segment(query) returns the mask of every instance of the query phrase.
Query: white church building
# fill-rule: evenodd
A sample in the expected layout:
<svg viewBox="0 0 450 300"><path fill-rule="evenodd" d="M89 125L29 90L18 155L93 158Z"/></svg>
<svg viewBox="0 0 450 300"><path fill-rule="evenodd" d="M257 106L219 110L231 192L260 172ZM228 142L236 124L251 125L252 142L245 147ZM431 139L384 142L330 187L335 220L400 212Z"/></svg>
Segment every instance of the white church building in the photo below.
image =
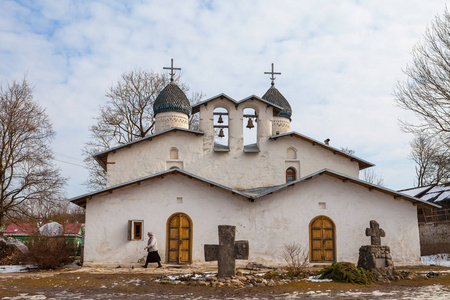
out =
<svg viewBox="0 0 450 300"><path fill-rule="evenodd" d="M420 263L420 251L417 207L433 205L407 195L359 180L359 171L374 166L371 163L290 129L292 113L289 103L274 85L272 76L272 85L262 97L252 95L238 102L224 93L191 106L186 96L174 82L168 84L154 102L155 132L147 137L115 147L94 156L107 173L107 185L104 189L70 199L73 203L86 208L86 226L84 254L84 265L115 265L136 263L146 254L147 232L152 231L157 238L163 263L187 264L204 262L204 244L218 244L218 225L236 225L236 239L249 241L249 261L270 265L282 263L283 245L295 243L309 250L309 261L313 264L340 261L357 262L360 246L370 244L370 238L364 235L370 220L376 220L386 233L381 244L390 246L394 262ZM189 129L188 120L191 114L199 114L198 130Z"/></svg>

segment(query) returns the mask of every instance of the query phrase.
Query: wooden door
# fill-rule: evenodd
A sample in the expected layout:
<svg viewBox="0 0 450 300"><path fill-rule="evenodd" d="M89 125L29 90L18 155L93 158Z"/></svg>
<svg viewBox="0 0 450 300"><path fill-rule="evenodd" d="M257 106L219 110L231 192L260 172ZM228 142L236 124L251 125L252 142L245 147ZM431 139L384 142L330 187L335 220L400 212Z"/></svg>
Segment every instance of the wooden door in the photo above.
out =
<svg viewBox="0 0 450 300"><path fill-rule="evenodd" d="M186 214L180 213L176 213L169 218L167 224L167 244L167 259L168 263L185 264L191 263L192 251L192 222L190 218Z"/></svg>
<svg viewBox="0 0 450 300"><path fill-rule="evenodd" d="M323 216L319 216L312 221L310 225L310 256L311 262L336 262L335 245L335 227L333 221L327 217Z"/></svg>

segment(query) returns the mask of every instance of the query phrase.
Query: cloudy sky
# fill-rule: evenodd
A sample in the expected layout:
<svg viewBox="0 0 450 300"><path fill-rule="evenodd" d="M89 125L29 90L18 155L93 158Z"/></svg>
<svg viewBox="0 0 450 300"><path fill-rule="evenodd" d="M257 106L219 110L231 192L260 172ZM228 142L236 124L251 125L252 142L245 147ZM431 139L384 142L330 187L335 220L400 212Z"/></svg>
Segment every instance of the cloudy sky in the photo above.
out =
<svg viewBox="0 0 450 300"><path fill-rule="evenodd" d="M88 138L88 129L105 100L105 90L119 80L121 74L136 68L160 71L174 58L175 65L182 68L182 79L195 91L202 91L208 98L222 92L238 100L253 94L262 96L270 86L269 76L263 74L275 62L275 69L283 74L276 79L276 86L289 101L293 110L291 129L321 141L330 137L332 146L354 148L357 156L376 164L374 171L382 175L386 186L395 189L411 187L414 181L414 166L408 158L410 135L400 132L397 119L414 120L414 116L395 106L393 92L396 81L405 79L402 70L411 60L411 49L419 40L432 20L444 10L447 1L432 0L346 1L231 1L111 1L30 1L0 0L0 85L22 79L25 75L34 88L34 97L46 108L57 134L53 145L58 165L64 176L70 177L67 195L71 197L84 193L87 189L83 184L87 176L80 150Z"/></svg>

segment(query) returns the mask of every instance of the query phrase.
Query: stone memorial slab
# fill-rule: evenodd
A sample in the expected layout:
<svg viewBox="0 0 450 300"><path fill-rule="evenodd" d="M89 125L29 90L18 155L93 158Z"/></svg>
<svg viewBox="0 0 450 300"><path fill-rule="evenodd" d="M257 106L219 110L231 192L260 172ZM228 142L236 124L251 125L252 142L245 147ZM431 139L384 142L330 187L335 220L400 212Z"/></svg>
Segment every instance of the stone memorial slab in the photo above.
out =
<svg viewBox="0 0 450 300"><path fill-rule="evenodd" d="M248 241L235 241L235 226L223 225L218 225L219 241L219 245L204 244L205 261L218 261L218 278L230 277L235 275L235 259L248 259L249 253L249 245Z"/></svg>

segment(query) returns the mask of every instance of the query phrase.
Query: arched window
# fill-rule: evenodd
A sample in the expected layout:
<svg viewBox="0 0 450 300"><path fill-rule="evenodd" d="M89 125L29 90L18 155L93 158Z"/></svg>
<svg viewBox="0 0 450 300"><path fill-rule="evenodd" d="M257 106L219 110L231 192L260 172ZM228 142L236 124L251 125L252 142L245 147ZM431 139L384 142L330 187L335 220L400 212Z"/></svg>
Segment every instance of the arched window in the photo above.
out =
<svg viewBox="0 0 450 300"><path fill-rule="evenodd" d="M229 151L229 146L228 142L229 138L229 133L228 112L225 108L217 108L213 111L214 121L213 119L214 135L214 151Z"/></svg>
<svg viewBox="0 0 450 300"><path fill-rule="evenodd" d="M244 152L259 152L257 141L257 115L255 109L251 108L245 108L243 111L243 136Z"/></svg>
<svg viewBox="0 0 450 300"><path fill-rule="evenodd" d="M176 148L171 148L170 151L170 159L178 159L178 149Z"/></svg>
<svg viewBox="0 0 450 300"><path fill-rule="evenodd" d="M286 170L286 183L288 183L296 180L296 172L294 168L291 167Z"/></svg>

